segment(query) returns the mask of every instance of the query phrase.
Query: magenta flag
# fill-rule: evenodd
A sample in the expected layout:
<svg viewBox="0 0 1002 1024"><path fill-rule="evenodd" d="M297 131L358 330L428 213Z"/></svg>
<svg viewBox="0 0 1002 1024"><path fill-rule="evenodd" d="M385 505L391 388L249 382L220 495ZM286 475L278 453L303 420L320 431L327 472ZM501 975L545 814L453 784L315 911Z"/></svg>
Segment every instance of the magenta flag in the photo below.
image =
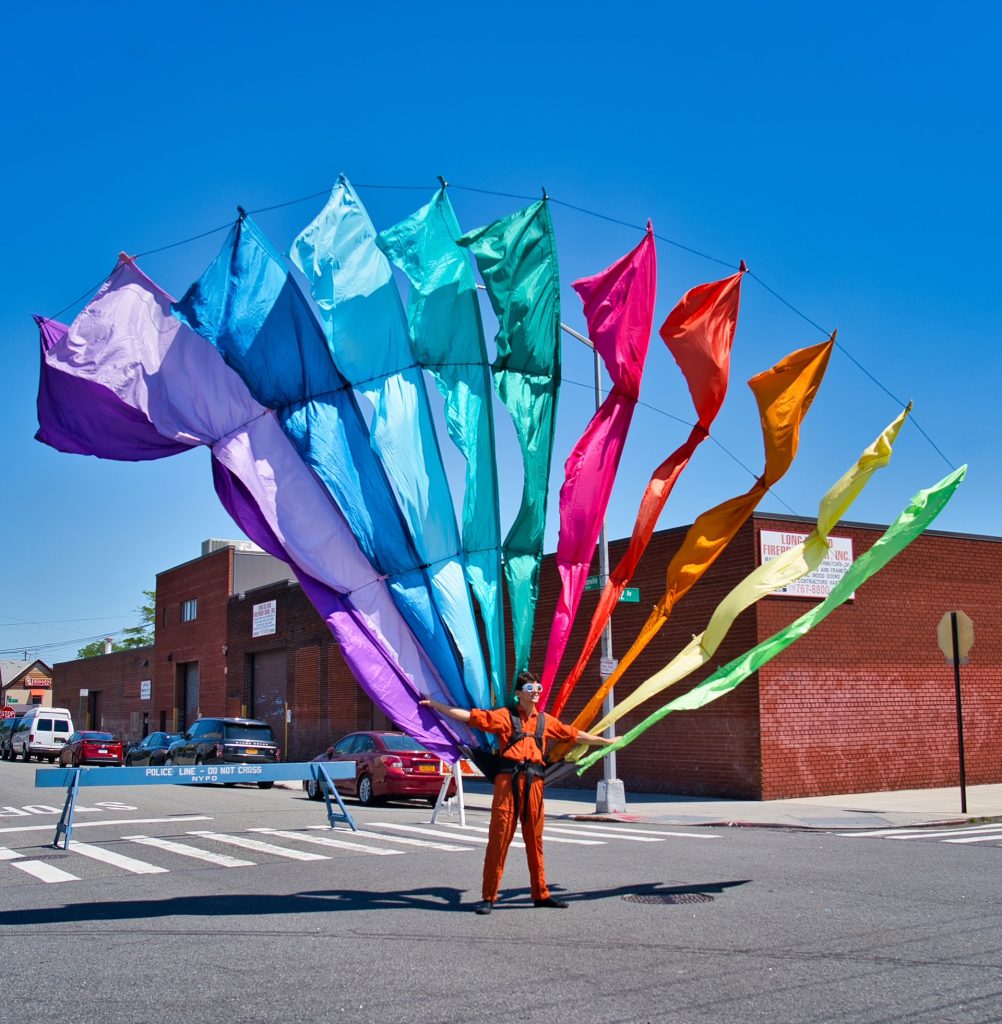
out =
<svg viewBox="0 0 1002 1024"><path fill-rule="evenodd" d="M565 479L560 492L560 527L556 561L562 584L548 641L541 681L543 689L540 704L545 704L557 672L578 609L636 404L651 336L656 288L656 255L652 225L649 221L645 237L635 249L599 274L572 283L582 301L590 338L611 376L612 388L565 462Z"/></svg>

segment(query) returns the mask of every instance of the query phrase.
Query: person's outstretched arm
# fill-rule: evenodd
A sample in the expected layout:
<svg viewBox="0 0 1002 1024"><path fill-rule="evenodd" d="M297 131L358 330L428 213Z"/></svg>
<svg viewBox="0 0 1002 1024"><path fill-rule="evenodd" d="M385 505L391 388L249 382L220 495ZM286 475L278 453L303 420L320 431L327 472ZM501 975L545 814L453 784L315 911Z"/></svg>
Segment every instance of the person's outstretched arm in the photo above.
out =
<svg viewBox="0 0 1002 1024"><path fill-rule="evenodd" d="M423 706L430 707L449 718L466 723L470 722L470 712L464 709L447 705L430 698L419 700L419 705Z"/></svg>
<svg viewBox="0 0 1002 1024"><path fill-rule="evenodd" d="M608 738L580 731L578 737L578 742L590 745L610 745L616 741L617 737Z"/></svg>

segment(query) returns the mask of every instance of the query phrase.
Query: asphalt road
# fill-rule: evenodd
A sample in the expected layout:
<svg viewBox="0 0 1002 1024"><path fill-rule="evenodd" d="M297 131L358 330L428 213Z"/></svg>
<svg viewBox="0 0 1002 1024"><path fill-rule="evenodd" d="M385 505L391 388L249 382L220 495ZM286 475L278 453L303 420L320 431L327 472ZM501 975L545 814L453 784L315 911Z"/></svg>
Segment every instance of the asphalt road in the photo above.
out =
<svg viewBox="0 0 1002 1024"><path fill-rule="evenodd" d="M903 838L747 828L702 828L547 821L547 866L552 889L572 901L567 911L532 908L523 850L512 848L501 901L490 918L469 912L478 895L486 815L470 813L466 832L446 815L433 830L423 805L349 806L364 834L328 830L323 806L288 788L152 786L81 790L70 850L51 847L63 793L32 786L37 765L0 762L0 939L3 1003L10 1019L43 1022L205 1020L246 1024L311 1021L477 1022L804 1022L972 1024L1002 1020L1002 921L998 897L1002 841L961 844L945 831Z"/></svg>

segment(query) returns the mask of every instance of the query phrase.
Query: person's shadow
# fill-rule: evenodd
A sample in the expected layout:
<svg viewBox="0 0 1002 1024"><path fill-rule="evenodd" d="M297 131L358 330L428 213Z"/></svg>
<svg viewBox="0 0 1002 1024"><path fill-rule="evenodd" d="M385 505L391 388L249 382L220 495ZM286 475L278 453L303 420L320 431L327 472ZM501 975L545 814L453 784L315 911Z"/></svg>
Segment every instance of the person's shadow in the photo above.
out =
<svg viewBox="0 0 1002 1024"><path fill-rule="evenodd" d="M448 886L430 886L382 892L354 889L327 889L277 895L228 894L120 901L87 902L59 907L35 908L0 912L0 927L142 920L179 916L200 917L230 917L275 915L404 909L440 912L469 912L476 900L463 895L468 891ZM747 884L750 879L682 885L667 885L661 882L641 883L571 894L555 887L571 904L613 898L633 898L638 902L691 902L693 897L710 899L732 887ZM532 905L530 889L505 889L498 902L497 909L515 909Z"/></svg>

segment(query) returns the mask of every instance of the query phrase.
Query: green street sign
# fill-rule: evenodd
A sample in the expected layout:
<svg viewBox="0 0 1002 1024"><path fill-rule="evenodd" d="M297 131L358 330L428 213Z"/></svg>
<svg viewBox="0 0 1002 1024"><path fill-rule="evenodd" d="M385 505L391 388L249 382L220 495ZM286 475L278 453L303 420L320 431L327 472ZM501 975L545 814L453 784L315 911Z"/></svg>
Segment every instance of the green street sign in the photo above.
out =
<svg viewBox="0 0 1002 1024"><path fill-rule="evenodd" d="M602 589L601 578L599 575L591 575L586 578L585 587L583 588L587 591Z"/></svg>
<svg viewBox="0 0 1002 1024"><path fill-rule="evenodd" d="M640 593L639 588L625 588L619 599L620 602L625 603L639 603L640 597Z"/></svg>

